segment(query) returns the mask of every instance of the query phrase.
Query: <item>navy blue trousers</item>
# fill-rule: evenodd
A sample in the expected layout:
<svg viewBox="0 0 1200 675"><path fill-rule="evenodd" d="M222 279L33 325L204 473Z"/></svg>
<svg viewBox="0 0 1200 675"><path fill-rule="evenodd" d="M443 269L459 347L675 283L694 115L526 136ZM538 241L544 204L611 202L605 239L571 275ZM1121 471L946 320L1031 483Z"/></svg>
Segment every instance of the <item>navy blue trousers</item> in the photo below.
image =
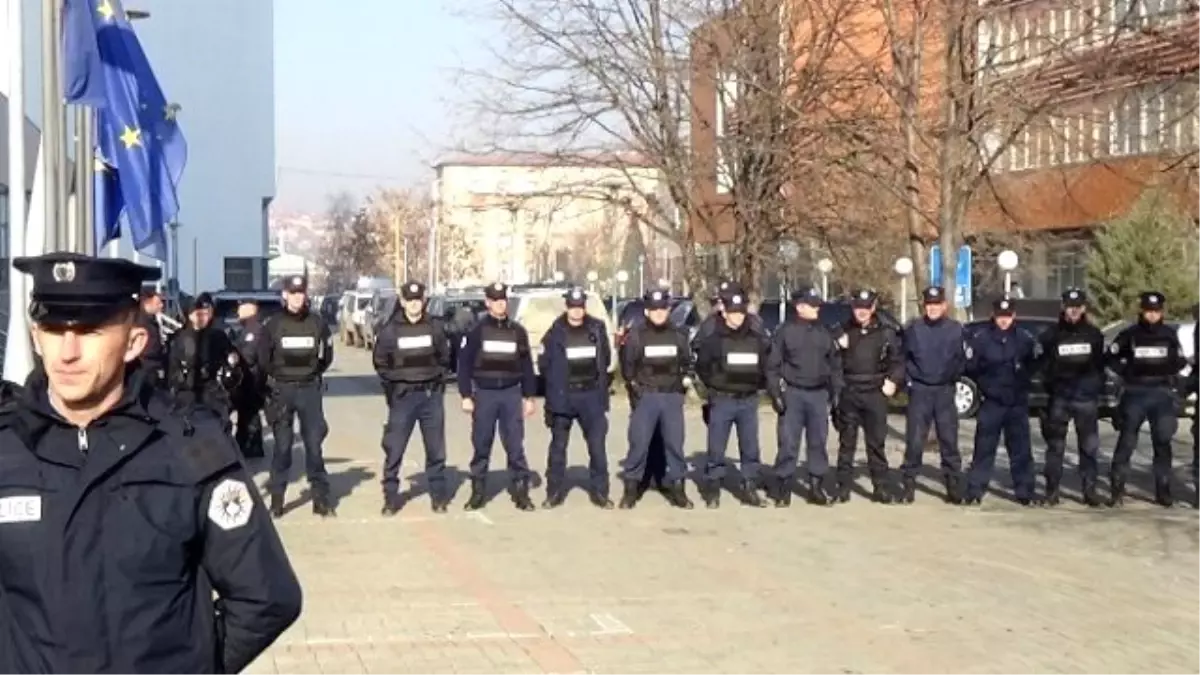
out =
<svg viewBox="0 0 1200 675"><path fill-rule="evenodd" d="M758 408L759 400L757 394L748 396L735 396L714 393L710 398L710 415L707 431L707 453L705 475L709 480L719 481L725 476L727 467L726 452L731 433L736 426L741 473L746 481L758 480L761 466Z"/></svg>
<svg viewBox="0 0 1200 675"><path fill-rule="evenodd" d="M305 470L308 481L314 493L328 495L328 474L324 463L322 444L329 430L323 411L323 387L320 379L304 383L279 383L273 395L279 399L267 407L273 412L271 423L275 441L268 484L270 494L281 494L285 491L292 464L293 424L298 420L305 456Z"/></svg>
<svg viewBox="0 0 1200 675"><path fill-rule="evenodd" d="M789 387L784 392L785 412L777 420L778 452L774 466L774 473L782 480L790 480L797 471L801 439L803 435L807 457L807 469L810 477L819 478L824 476L828 470L828 453L826 448L830 418L830 395L827 389L804 389Z"/></svg>
<svg viewBox="0 0 1200 675"><path fill-rule="evenodd" d="M1127 476L1133 453L1136 448L1141 428L1144 423L1149 422L1153 456L1153 474L1157 485L1169 484L1172 468L1172 439L1178 427L1177 406L1174 393L1166 387L1149 387L1129 386L1123 393L1116 412L1121 418L1121 427L1112 459L1112 474L1114 478L1123 478Z"/></svg>
<svg viewBox="0 0 1200 675"><path fill-rule="evenodd" d="M606 493L609 487L606 441L609 426L605 401L608 392L601 389L569 391L567 395L569 411L549 414L551 436L548 451L546 479L549 485L563 485L566 479L567 451L571 428L577 422L584 436L589 459L589 482L592 490Z"/></svg>
<svg viewBox="0 0 1200 675"><path fill-rule="evenodd" d="M1035 474L1031 446L1031 438L1028 406L1026 402L1012 405L1006 405L985 399L982 403L977 416L972 459L969 472L968 497L982 497L990 482L1002 433L1008 455L1015 496L1019 499L1029 499L1034 496Z"/></svg>
<svg viewBox="0 0 1200 675"><path fill-rule="evenodd" d="M487 476L493 443L498 429L502 446L506 454L508 470L513 481L527 479L530 473L524 446L525 427L522 389L517 385L503 389L476 389L474 399L475 407L471 422L472 432L473 454L470 463L470 472L472 479L481 479Z"/></svg>
<svg viewBox="0 0 1200 675"><path fill-rule="evenodd" d="M686 459L684 454L685 424L683 409L685 397L680 393L661 393L652 392L643 394L631 414L628 433L628 453L623 463L623 476L625 480L641 482L646 469L650 446L657 427L661 432L666 462L663 482L669 484L683 480L686 475Z"/></svg>
<svg viewBox="0 0 1200 675"><path fill-rule="evenodd" d="M941 456L941 468L945 478L956 477L961 474L962 462L958 446L958 419L955 403L955 384L932 386L913 383L909 390L909 399L906 411L906 444L904 458L901 468L903 476L907 479L915 478L924 462L923 453L930 426L934 425Z"/></svg>
<svg viewBox="0 0 1200 675"><path fill-rule="evenodd" d="M383 432L382 447L385 457L383 468L382 486L385 496L394 497L400 492L400 473L406 449L415 428L419 424L425 451L425 465L426 479L431 493L438 495L444 488L446 457L444 395L442 391L424 389L398 393L388 400L388 418Z"/></svg>

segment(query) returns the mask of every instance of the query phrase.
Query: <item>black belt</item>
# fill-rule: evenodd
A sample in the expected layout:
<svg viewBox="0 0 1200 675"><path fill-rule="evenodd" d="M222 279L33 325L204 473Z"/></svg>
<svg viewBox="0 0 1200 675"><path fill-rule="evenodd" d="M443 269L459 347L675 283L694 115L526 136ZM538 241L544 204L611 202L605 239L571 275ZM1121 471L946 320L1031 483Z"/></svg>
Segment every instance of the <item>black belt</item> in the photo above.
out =
<svg viewBox="0 0 1200 675"><path fill-rule="evenodd" d="M710 389L712 394L713 395L738 399L742 399L753 398L759 396L759 391L747 392L737 392L715 389Z"/></svg>
<svg viewBox="0 0 1200 675"><path fill-rule="evenodd" d="M566 388L570 391L586 391L600 389L600 380L592 380L592 381L580 383L568 383Z"/></svg>

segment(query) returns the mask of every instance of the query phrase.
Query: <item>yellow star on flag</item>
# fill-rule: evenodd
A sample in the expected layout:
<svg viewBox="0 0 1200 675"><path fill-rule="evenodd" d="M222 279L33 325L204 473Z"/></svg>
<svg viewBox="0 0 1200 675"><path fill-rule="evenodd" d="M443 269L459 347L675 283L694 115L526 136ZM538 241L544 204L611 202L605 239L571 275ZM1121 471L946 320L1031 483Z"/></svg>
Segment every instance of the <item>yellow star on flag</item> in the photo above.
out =
<svg viewBox="0 0 1200 675"><path fill-rule="evenodd" d="M120 137L120 139L127 149L129 149L142 144L141 137L141 130L133 127L126 126Z"/></svg>

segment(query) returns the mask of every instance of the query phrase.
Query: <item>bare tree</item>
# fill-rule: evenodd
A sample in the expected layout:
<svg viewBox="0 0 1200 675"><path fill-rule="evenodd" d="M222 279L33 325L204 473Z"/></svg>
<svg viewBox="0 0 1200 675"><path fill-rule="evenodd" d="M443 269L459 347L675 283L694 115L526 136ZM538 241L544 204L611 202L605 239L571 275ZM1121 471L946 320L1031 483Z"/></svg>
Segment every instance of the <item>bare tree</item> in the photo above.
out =
<svg viewBox="0 0 1200 675"><path fill-rule="evenodd" d="M382 189L367 200L368 213L377 238L381 244L379 265L399 284L407 280L428 278L429 264L427 252L429 241L432 204L423 191L403 189Z"/></svg>

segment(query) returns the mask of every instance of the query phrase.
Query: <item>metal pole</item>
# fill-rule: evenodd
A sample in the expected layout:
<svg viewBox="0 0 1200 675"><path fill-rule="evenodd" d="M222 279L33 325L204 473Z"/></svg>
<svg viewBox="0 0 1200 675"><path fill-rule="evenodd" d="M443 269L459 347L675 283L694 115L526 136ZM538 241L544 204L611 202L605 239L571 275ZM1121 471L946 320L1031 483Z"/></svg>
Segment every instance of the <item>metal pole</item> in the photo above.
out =
<svg viewBox="0 0 1200 675"><path fill-rule="evenodd" d="M403 239L403 276L399 279L398 283L403 283L408 279L409 273L409 240L406 235Z"/></svg>
<svg viewBox="0 0 1200 675"><path fill-rule="evenodd" d="M404 273L401 268L401 236L400 225L398 216L393 215L392 221L393 239L393 271L394 285L397 289L405 282Z"/></svg>
<svg viewBox="0 0 1200 675"><path fill-rule="evenodd" d="M1004 287L1006 296L1010 295L1011 291L1012 281L1012 275L1011 271L1006 271L1005 274Z"/></svg>
<svg viewBox="0 0 1200 675"><path fill-rule="evenodd" d="M199 237L193 237L192 248L192 262L193 268L192 281L193 285L192 288L193 294L199 294L198 273L199 266L198 263L199 258L198 251L198 247Z"/></svg>
<svg viewBox="0 0 1200 675"><path fill-rule="evenodd" d="M27 206L25 198L27 181L25 137L24 60L23 2L9 0L7 7L7 23L2 34L6 43L0 46L8 54L8 120L7 137L9 154L8 161L8 258L27 255ZM34 361L28 325L28 282L25 275L9 272L7 332L3 346L5 353L3 377L8 381L23 383L33 367Z"/></svg>
<svg viewBox="0 0 1200 675"><path fill-rule="evenodd" d="M822 297L823 301L828 300L828 274L822 272Z"/></svg>
<svg viewBox="0 0 1200 675"><path fill-rule="evenodd" d="M46 251L61 250L65 244L65 208L63 208L61 179L64 161L64 149L62 139L62 122L63 110L61 88L59 84L59 62L61 14L62 2L42 2L42 125L45 198Z"/></svg>
<svg viewBox="0 0 1200 675"><path fill-rule="evenodd" d="M94 233L94 190L93 123L94 117L91 109L85 106L75 106L74 119L76 132L75 153L76 161L74 174L75 192L75 230L71 239L73 251L93 255L97 255Z"/></svg>
<svg viewBox="0 0 1200 675"><path fill-rule="evenodd" d="M907 324L907 311L908 307L907 290L907 276L901 276L900 281L900 315L901 325Z"/></svg>
<svg viewBox="0 0 1200 675"><path fill-rule="evenodd" d="M169 224L170 232L170 278L175 279L175 286L178 287L179 271L179 249L178 230L181 225L177 222L173 222Z"/></svg>

